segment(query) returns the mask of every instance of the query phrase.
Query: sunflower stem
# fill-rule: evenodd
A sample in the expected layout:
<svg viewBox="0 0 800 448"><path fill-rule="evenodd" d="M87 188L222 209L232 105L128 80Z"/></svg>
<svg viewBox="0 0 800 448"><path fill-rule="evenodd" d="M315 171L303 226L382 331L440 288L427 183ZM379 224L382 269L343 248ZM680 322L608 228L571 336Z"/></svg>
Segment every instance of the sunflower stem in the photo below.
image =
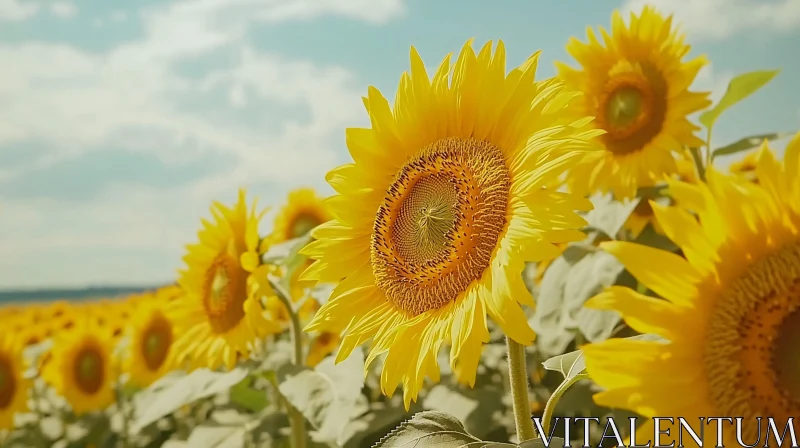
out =
<svg viewBox="0 0 800 448"><path fill-rule="evenodd" d="M304 361L302 339L302 327L301 329L299 318L288 293L284 287L277 281L271 278L267 278L278 298L286 308L290 318L291 334L294 348L293 359L293 363L297 366L304 366ZM293 406L287 402L287 412L291 426L291 448L305 448L306 443L305 420L304 416Z"/></svg>
<svg viewBox="0 0 800 448"><path fill-rule="evenodd" d="M512 395L513 409L518 442L534 439L536 436L530 410L527 367L526 366L525 347L507 336L506 338L509 369L509 381Z"/></svg>
<svg viewBox="0 0 800 448"><path fill-rule="evenodd" d="M705 182L705 168L701 153L699 148L690 148L690 152L695 166L698 178L701 182Z"/></svg>
<svg viewBox="0 0 800 448"><path fill-rule="evenodd" d="M555 390L546 403L542 418L542 429L549 434L552 434L551 424L557 403L566 391L574 384L581 380L590 377L585 373L581 373L562 382ZM543 434L542 437L546 437Z"/></svg>

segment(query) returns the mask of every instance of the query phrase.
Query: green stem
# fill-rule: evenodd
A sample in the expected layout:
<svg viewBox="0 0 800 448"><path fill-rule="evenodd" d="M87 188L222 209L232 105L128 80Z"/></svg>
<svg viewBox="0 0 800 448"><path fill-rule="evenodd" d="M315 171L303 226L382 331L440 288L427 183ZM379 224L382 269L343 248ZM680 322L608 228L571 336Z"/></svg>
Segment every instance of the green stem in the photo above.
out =
<svg viewBox="0 0 800 448"><path fill-rule="evenodd" d="M519 443L536 438L532 417L531 419L528 385L528 377L526 365L525 351L525 347L508 337L506 337L509 369L509 381L512 394L513 409L516 429Z"/></svg>
<svg viewBox="0 0 800 448"><path fill-rule="evenodd" d="M695 167L698 177L701 182L705 182L705 167L703 163L702 156L699 148L691 148L690 151Z"/></svg>
<svg viewBox="0 0 800 448"><path fill-rule="evenodd" d="M582 373L567 379L558 386L546 403L542 418L542 429L549 434L551 433L551 424L557 403L566 391L574 384L581 380L589 377L587 373Z"/></svg>
<svg viewBox="0 0 800 448"><path fill-rule="evenodd" d="M302 330L298 316L288 293L279 283L271 278L267 279L278 297L286 308L290 317L291 329L291 334L294 348L293 359L293 363L297 366L304 366L304 361L302 339ZM305 419L303 415L293 406L288 402L288 415L291 425L291 448L305 448L306 442Z"/></svg>
<svg viewBox="0 0 800 448"><path fill-rule="evenodd" d="M712 165L713 161L713 155L711 146L712 130L711 126L708 129L706 141L706 156L705 167L706 169Z"/></svg>

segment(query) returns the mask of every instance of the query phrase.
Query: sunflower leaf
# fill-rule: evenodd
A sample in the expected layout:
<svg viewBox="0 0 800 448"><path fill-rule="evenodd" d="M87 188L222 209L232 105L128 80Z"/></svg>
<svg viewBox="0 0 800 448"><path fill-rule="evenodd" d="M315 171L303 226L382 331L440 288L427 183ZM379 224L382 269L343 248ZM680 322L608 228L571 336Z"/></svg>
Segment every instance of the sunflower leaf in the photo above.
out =
<svg viewBox="0 0 800 448"><path fill-rule="evenodd" d="M137 433L147 426L172 413L186 404L227 391L246 377L248 373L246 369L235 369L226 373L215 372L205 369L198 369L185 376L168 383L161 382L146 390L141 395L156 394L149 400L142 400L143 405L136 406L136 417L131 429L132 433Z"/></svg>
<svg viewBox="0 0 800 448"><path fill-rule="evenodd" d="M252 387L252 378L246 378L239 383L233 386L230 390L230 401L234 404L252 412L259 412L268 406L268 401L265 392Z"/></svg>
<svg viewBox="0 0 800 448"><path fill-rule="evenodd" d="M211 448L239 448L245 446L245 435L246 431L244 427L240 425L233 426L223 425L216 426L211 425L196 426L192 431L187 441L187 445L193 447L201 446Z"/></svg>
<svg viewBox="0 0 800 448"><path fill-rule="evenodd" d="M345 360L335 365L333 357L327 357L314 369L289 365L277 370L279 392L299 411L306 417L316 430L312 435L313 441L342 444L343 429L353 416L364 382L363 370L364 366L364 356L362 348L358 348Z"/></svg>
<svg viewBox="0 0 800 448"><path fill-rule="evenodd" d="M588 224L586 231L598 231L605 235L608 239L616 239L619 232L622 228L630 215L639 203L640 198L629 199L624 201L618 201L613 198L611 194L599 194L589 198L594 205L594 209L588 212L584 217Z"/></svg>
<svg viewBox="0 0 800 448"><path fill-rule="evenodd" d="M539 438L524 441L517 445L518 448L562 448L571 446L562 438L556 437L552 437L549 441Z"/></svg>
<svg viewBox="0 0 800 448"><path fill-rule="evenodd" d="M564 377L565 381L585 372L586 366L582 351L581 350L577 350L565 354L552 357L543 362L543 367L548 370L560 372Z"/></svg>
<svg viewBox="0 0 800 448"><path fill-rule="evenodd" d="M432 387L424 399L423 408L427 410L434 410L451 415L464 424L465 429L471 434L478 437L485 437L498 426L492 420L493 413L504 410L504 405L502 401L503 393L496 384L486 384L481 387L469 388L461 386L438 384Z"/></svg>
<svg viewBox="0 0 800 448"><path fill-rule="evenodd" d="M743 138L725 146L715 149L712 154L713 159L719 156L729 155L749 150L758 146L765 140L770 141L781 139L794 134L789 132L777 132L773 133L761 134Z"/></svg>
<svg viewBox="0 0 800 448"><path fill-rule="evenodd" d="M729 83L725 94L715 106L701 114L699 120L707 129L711 129L721 114L732 106L748 97L768 83L781 71L779 70L765 70L746 73L734 77Z"/></svg>
<svg viewBox="0 0 800 448"><path fill-rule="evenodd" d="M488 444L468 433L460 421L451 415L437 411L424 411L416 414L410 419L402 423L379 441L372 448L423 448L430 447L442 448L481 447Z"/></svg>

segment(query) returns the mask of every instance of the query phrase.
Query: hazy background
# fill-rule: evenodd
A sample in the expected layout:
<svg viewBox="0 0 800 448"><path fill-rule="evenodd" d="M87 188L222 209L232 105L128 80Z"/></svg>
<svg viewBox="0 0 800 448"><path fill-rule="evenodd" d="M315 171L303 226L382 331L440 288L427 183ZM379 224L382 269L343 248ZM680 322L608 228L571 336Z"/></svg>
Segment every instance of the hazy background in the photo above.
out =
<svg viewBox="0 0 800 448"><path fill-rule="evenodd" d="M510 66L521 63L532 51L543 49L539 78L554 75L553 60L567 58L563 48L570 34L584 38L587 24L608 26L613 8L639 9L642 3L599 0L328 0L54 1L0 0L0 287L6 297L24 297L8 290L108 286L146 287L174 281L184 244L191 242L212 200L233 201L238 186L246 186L266 204L281 204L290 188L306 184L328 193L323 177L329 169L348 160L343 128L368 124L360 99L372 84L392 99L401 73L408 68L409 45L416 45L428 67L435 67L447 52L457 52L467 38L475 37L477 46L490 39L505 39ZM714 63L699 78L697 88L710 89L718 99L731 76L745 71L783 67L783 71L773 83L723 116L714 134L717 146L751 133L800 130L800 60L796 46L800 32L800 0L665 0L649 2L676 15L694 48L692 55L706 53Z"/></svg>

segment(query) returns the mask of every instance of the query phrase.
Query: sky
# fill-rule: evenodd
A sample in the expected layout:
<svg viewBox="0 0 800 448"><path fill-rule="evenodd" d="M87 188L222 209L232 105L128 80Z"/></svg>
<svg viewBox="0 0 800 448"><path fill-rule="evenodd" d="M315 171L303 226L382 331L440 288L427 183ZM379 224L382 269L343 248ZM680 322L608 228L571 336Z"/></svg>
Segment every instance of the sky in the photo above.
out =
<svg viewBox="0 0 800 448"><path fill-rule="evenodd" d="M361 100L371 84L393 99L401 73L408 69L409 47L414 44L429 67L435 67L447 53L459 51L466 40L474 37L477 45L502 38L507 46L508 67L515 66L540 49L539 79L554 75L554 60L570 61L563 47L572 34L584 39L586 26L608 26L613 9L636 12L644 2L637 0L451 0L142 0L137 2L0 0L0 231L0 289L159 284L174 281L186 243L192 243L212 200L234 201L238 187L245 187L265 205L280 206L289 190L307 185L329 194L323 174L348 160L343 129L369 125ZM664 13L673 13L693 47L691 55L706 54L713 63L700 74L694 88L711 91L718 100L732 76L752 70L782 68L780 75L761 91L722 116L713 136L717 146L746 135L800 129L800 64L795 44L800 36L800 0L650 0ZM269 231L271 213L262 231Z"/></svg>

